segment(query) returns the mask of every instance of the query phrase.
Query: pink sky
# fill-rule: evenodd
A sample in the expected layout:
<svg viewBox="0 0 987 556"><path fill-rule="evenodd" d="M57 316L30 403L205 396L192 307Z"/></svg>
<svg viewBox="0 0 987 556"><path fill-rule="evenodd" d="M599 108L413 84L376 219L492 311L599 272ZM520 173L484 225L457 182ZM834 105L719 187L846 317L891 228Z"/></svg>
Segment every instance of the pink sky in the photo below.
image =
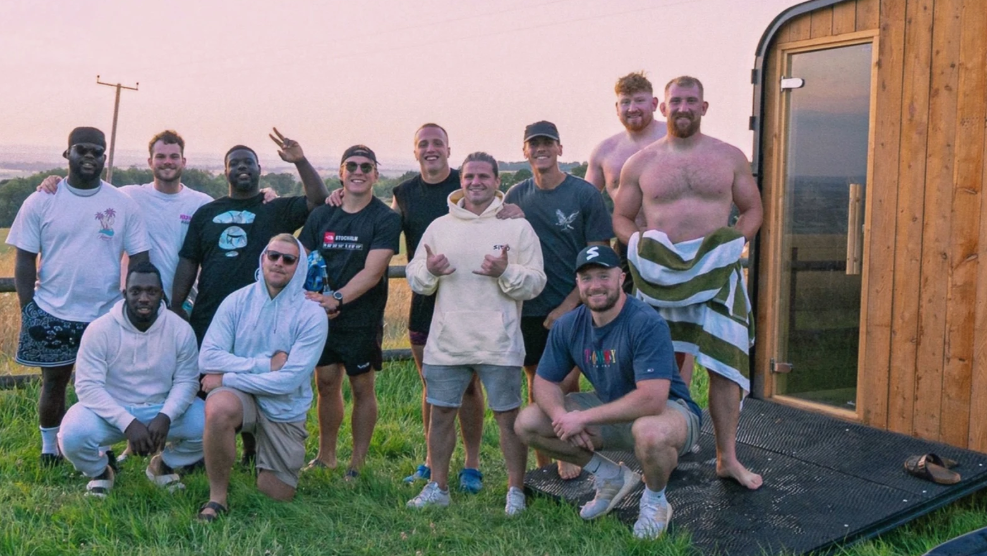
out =
<svg viewBox="0 0 987 556"><path fill-rule="evenodd" d="M553 120L561 130L564 160L586 160L596 143L622 129L613 112L615 78L632 71L645 70L659 91L670 78L687 73L703 80L710 107L702 130L732 143L750 155L752 136L748 129L752 98L750 76L756 43L773 18L797 0L423 0L412 2L369 0L358 2L173 0L154 4L129 0L6 0L0 38L0 99L0 145L50 146L55 154L62 151L69 130L78 125L94 125L110 134L114 89L95 85L97 73L107 82L140 83L140 91L122 93L117 149L143 149L152 134L169 127L184 135L189 164L214 164L228 147L240 142L258 149L263 160L276 156L267 134L272 125L301 143L312 159L335 159L349 144L366 143L385 161L412 162L412 134L420 124L431 120L448 128L455 166L469 151L484 150L503 160L520 160L523 126L539 119Z"/></svg>

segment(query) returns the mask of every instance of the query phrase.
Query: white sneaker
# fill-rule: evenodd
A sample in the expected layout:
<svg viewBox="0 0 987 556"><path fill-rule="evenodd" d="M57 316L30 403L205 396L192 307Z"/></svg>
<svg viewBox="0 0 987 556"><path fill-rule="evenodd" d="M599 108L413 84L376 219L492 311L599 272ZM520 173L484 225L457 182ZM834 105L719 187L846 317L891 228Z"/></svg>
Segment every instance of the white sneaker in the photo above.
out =
<svg viewBox="0 0 987 556"><path fill-rule="evenodd" d="M647 504L642 496L639 518L635 524L633 529L634 537L642 539L655 539L662 535L667 528L672 516L672 508L667 499L657 503Z"/></svg>
<svg viewBox="0 0 987 556"><path fill-rule="evenodd" d="M432 481L425 486L419 495L407 502L406 507L411 508L424 508L428 506L440 506L444 507L450 505L450 496L448 490L442 491L438 486L436 482Z"/></svg>
<svg viewBox="0 0 987 556"><path fill-rule="evenodd" d="M596 496L580 509L580 517L586 520L591 520L606 514L610 511L630 492L640 483L642 477L621 462L620 467L620 473L616 478L608 479L595 478Z"/></svg>
<svg viewBox="0 0 987 556"><path fill-rule="evenodd" d="M505 513L509 516L513 516L523 512L526 508L525 494L522 490L516 487L510 487L507 493L506 498Z"/></svg>

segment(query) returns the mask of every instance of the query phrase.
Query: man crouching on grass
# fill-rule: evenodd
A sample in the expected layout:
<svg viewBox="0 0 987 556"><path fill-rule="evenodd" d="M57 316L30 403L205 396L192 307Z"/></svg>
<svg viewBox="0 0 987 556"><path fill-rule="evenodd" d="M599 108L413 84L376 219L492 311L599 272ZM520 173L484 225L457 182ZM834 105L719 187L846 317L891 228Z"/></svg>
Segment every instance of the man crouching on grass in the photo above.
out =
<svg viewBox="0 0 987 556"><path fill-rule="evenodd" d="M272 238L260 256L261 278L253 284L235 291L222 302L204 337L198 365L203 373L202 388L206 393L204 445L206 470L210 485L210 500L199 509L198 519L209 522L228 511L227 498L230 474L235 458L235 436L238 431L252 433L257 443L257 488L271 498L283 501L293 499L299 472L304 463L306 431L305 420L313 398L311 378L326 339L328 326L324 311L315 303L306 300L303 290L307 270L298 263L305 260L303 247L292 235L282 233Z"/></svg>
<svg viewBox="0 0 987 556"><path fill-rule="evenodd" d="M636 538L658 538L666 528L673 512L665 496L666 483L679 458L696 443L700 429L700 411L678 373L668 326L653 308L636 299L627 297L621 287L625 277L618 256L610 247L590 246L580 251L576 263L577 285L582 305L560 318L550 332L547 346L538 366L533 388L535 403L522 410L515 425L518 436L527 444L557 459L579 465L595 476L596 496L580 509L580 517L590 520L610 512L642 479L636 472L603 456L597 450L633 450L644 471L645 488L641 499L639 518L633 529ZM575 364L594 387L595 392L564 394L560 384Z"/></svg>
<svg viewBox="0 0 987 556"><path fill-rule="evenodd" d="M81 473L93 479L87 484L87 495L104 498L114 485L113 463L99 448L127 439L140 456L164 450L152 458L145 474L152 482L171 491L185 487L171 468L195 463L202 459L203 402L196 397L198 386L197 348L192 328L178 316L166 310L160 272L152 263L144 261L131 264L128 270L123 300L117 302L107 314L96 319L83 333L77 359L75 385L79 400L65 415L58 436L61 452Z"/></svg>

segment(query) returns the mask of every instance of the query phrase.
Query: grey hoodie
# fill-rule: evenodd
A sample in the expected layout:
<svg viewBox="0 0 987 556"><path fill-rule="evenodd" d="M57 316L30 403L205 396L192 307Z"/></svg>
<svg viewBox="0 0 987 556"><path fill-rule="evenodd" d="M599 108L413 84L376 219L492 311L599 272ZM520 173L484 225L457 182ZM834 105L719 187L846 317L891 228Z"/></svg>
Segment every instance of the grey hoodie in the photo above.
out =
<svg viewBox="0 0 987 556"><path fill-rule="evenodd" d="M190 326L162 303L156 320L148 330L143 332L134 327L125 314L125 300L120 300L114 304L109 313L98 318L89 325L82 337L76 363L75 387L80 403L124 432L135 418L125 407L137 405L164 404L160 412L168 416L173 422L187 410L199 388L197 361L198 353L194 334Z"/></svg>
<svg viewBox="0 0 987 556"><path fill-rule="evenodd" d="M313 399L311 377L322 352L328 334L328 320L321 306L304 298L303 286L306 276L305 249L296 239L301 257L289 284L275 297L271 298L261 269L267 248L260 255L257 281L230 294L220 305L204 337L199 358L199 367L203 373L223 374L223 385L254 395L261 410L269 420L279 422L304 421ZM288 359L280 370L271 372L270 365L272 355L279 350L288 353Z"/></svg>

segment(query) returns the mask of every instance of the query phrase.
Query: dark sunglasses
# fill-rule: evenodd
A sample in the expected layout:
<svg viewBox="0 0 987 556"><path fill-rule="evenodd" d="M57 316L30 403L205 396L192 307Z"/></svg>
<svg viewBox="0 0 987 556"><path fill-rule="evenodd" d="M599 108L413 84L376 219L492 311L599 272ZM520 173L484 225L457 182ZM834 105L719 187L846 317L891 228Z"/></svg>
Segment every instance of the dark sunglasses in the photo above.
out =
<svg viewBox="0 0 987 556"><path fill-rule="evenodd" d="M358 167L363 173L368 174L374 169L374 164L366 162L362 163L357 163L352 161L350 162L346 162L344 166L348 172L355 172Z"/></svg>
<svg viewBox="0 0 987 556"><path fill-rule="evenodd" d="M277 262L278 260L283 258L285 264L289 265L293 265L297 262L299 257L294 255L279 253L281 252L271 251L269 249L266 253L268 259L272 262Z"/></svg>
<svg viewBox="0 0 987 556"><path fill-rule="evenodd" d="M80 144L76 144L71 147L78 155L84 156L91 153L94 157L98 158L104 155L105 150L103 147L95 146L87 146Z"/></svg>

